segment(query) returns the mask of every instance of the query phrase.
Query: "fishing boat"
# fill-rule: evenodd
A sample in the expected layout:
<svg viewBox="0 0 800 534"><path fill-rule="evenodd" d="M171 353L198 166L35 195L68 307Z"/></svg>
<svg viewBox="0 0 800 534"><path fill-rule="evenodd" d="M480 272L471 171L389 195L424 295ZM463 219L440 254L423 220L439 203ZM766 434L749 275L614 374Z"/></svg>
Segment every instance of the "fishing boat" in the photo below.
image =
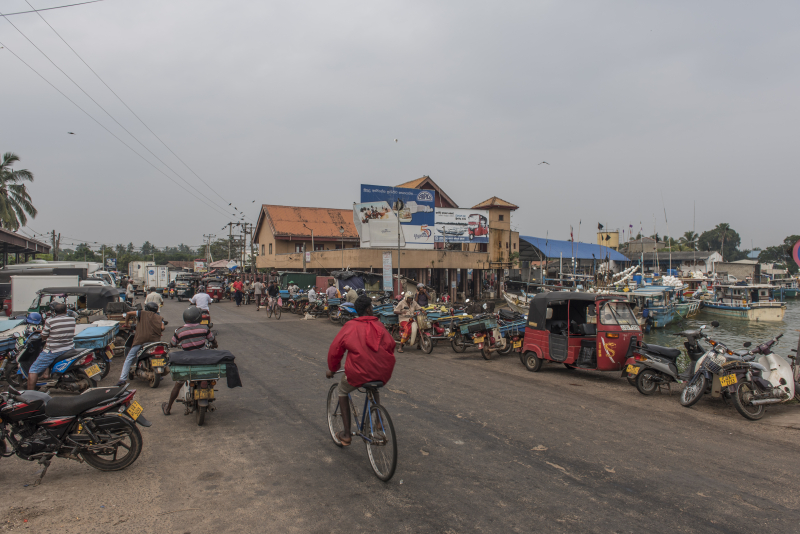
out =
<svg viewBox="0 0 800 534"><path fill-rule="evenodd" d="M744 319L754 321L783 321L786 309L785 303L774 299L772 295L773 286L766 284L742 284L720 284L715 287L714 298L703 302L703 309L709 314Z"/></svg>
<svg viewBox="0 0 800 534"><path fill-rule="evenodd" d="M677 317L675 297L680 288L669 286L651 286L641 287L629 292L614 292L613 294L627 297L634 305L634 312L641 327L648 325L657 328L662 328L669 324Z"/></svg>
<svg viewBox="0 0 800 534"><path fill-rule="evenodd" d="M773 296L779 300L783 300L787 298L796 298L800 292L800 286L799 288L797 279L790 277L786 278L777 278L773 279L771 284L773 287Z"/></svg>

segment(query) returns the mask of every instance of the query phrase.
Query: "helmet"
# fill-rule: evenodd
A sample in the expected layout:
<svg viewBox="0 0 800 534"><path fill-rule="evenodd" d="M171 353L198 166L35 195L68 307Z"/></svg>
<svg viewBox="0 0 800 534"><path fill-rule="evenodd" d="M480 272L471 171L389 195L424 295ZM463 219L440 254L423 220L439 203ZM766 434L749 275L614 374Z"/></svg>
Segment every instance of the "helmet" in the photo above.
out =
<svg viewBox="0 0 800 534"><path fill-rule="evenodd" d="M293 281L289 281L289 284L295 284L295 282Z"/></svg>
<svg viewBox="0 0 800 534"><path fill-rule="evenodd" d="M201 285L200 285L197 290L197 292L205 292L205 286Z"/></svg>
<svg viewBox="0 0 800 534"><path fill-rule="evenodd" d="M154 312L158 312L159 308L158 304L154 302L148 302L147 304L146 302L144 309L147 311Z"/></svg>
<svg viewBox="0 0 800 534"><path fill-rule="evenodd" d="M28 314L26 318L26 324L40 325L42 322L42 318L41 314L34 312Z"/></svg>
<svg viewBox="0 0 800 534"><path fill-rule="evenodd" d="M420 289L424 288L424 284L420 283L418 285L417 283L417 288Z"/></svg>
<svg viewBox="0 0 800 534"><path fill-rule="evenodd" d="M408 290L405 294L405 298L413 298L413 293L409 291Z"/></svg>
<svg viewBox="0 0 800 534"><path fill-rule="evenodd" d="M344 290L349 290L351 289L350 286L346 285L345 287L344 285Z"/></svg>
<svg viewBox="0 0 800 534"><path fill-rule="evenodd" d="M193 306L186 309L183 313L183 320L185 324L195 324L200 322L202 316L202 312L197 306Z"/></svg>

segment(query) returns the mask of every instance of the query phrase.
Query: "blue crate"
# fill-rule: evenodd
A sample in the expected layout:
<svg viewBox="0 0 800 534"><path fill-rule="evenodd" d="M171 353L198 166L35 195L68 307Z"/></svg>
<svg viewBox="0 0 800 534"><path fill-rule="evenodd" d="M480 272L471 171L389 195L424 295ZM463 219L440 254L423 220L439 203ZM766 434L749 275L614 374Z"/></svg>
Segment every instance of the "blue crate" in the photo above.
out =
<svg viewBox="0 0 800 534"><path fill-rule="evenodd" d="M117 324L116 328L113 326L95 326L88 328L74 336L74 342L75 348L82 349L102 349L111 343L115 336L115 330L119 328Z"/></svg>

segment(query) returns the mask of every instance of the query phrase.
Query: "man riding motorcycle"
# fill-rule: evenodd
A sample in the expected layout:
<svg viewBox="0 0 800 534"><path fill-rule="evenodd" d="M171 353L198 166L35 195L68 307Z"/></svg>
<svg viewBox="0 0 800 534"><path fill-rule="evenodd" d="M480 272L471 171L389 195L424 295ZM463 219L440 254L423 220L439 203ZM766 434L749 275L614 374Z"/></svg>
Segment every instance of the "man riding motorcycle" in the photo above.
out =
<svg viewBox="0 0 800 534"><path fill-rule="evenodd" d="M134 362L137 354L143 345L147 343L160 341L162 333L165 328L164 322L158 313L159 307L157 303L153 302L147 302L143 310L127 312L123 315L125 319L125 327L129 326L131 319L137 318L137 325L132 346L125 360L119 381L116 386L124 386L129 375L130 369Z"/></svg>
<svg viewBox="0 0 800 534"><path fill-rule="evenodd" d="M200 308L193 306L184 311L183 315L184 325L176 330L169 344L174 347L179 347L184 351L196 350L205 348L207 341L211 343L212 348L217 348L217 343L214 335L207 325L200 324L202 313ZM170 394L169 401L162 403L162 412L166 415L170 415L171 408L185 382L183 381L176 381Z"/></svg>
<svg viewBox="0 0 800 534"><path fill-rule="evenodd" d="M76 322L75 318L67 314L67 307L65 303L57 302L50 305L56 315L45 320L43 329L41 334L46 343L44 349L31 366L28 372L27 390L35 390L39 373L48 371L53 362L64 353L74 348L74 339ZM36 320L35 314L30 314L28 319L32 322Z"/></svg>
<svg viewBox="0 0 800 534"><path fill-rule="evenodd" d="M400 316L399 318L400 322L402 335L400 345L397 350L401 353L403 352L403 347L406 341L413 346L416 339L418 329L418 325L414 318L414 313L423 309L417 302L413 300L414 296L409 290L405 295L405 299L400 302L394 309L394 313Z"/></svg>

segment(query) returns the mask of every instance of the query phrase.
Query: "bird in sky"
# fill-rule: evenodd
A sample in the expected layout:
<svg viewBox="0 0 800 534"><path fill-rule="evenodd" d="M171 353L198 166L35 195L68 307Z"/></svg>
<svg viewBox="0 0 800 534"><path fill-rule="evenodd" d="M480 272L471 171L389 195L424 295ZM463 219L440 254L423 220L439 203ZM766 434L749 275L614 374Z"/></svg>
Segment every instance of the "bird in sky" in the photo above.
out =
<svg viewBox="0 0 800 534"><path fill-rule="evenodd" d="M73 135L75 135L74 132L68 132L68 134Z"/></svg>
<svg viewBox="0 0 800 534"><path fill-rule="evenodd" d="M229 206L233 205L231 204L233 203L229 203Z"/></svg>
<svg viewBox="0 0 800 534"><path fill-rule="evenodd" d="M548 162L544 161L540 163L537 165L545 164L550 165Z"/></svg>
<svg viewBox="0 0 800 534"><path fill-rule="evenodd" d="M256 201L254 200L251 202L254 203Z"/></svg>
<svg viewBox="0 0 800 534"><path fill-rule="evenodd" d="M396 137L394 140L397 144L398 140Z"/></svg>

